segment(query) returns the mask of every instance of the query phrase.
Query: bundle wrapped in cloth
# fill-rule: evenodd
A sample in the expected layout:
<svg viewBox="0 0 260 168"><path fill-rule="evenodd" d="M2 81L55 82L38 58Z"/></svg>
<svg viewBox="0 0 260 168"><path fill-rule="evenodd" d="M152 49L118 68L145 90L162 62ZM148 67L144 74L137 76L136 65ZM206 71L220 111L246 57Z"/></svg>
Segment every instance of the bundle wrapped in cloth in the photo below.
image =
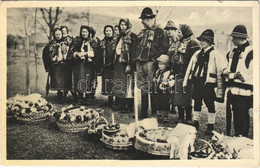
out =
<svg viewBox="0 0 260 168"><path fill-rule="evenodd" d="M183 160L188 159L188 154L190 151L194 151L194 143L196 136L197 131L196 131L195 127L188 125L180 123L169 133L167 140L168 143L170 143L170 159L179 159Z"/></svg>

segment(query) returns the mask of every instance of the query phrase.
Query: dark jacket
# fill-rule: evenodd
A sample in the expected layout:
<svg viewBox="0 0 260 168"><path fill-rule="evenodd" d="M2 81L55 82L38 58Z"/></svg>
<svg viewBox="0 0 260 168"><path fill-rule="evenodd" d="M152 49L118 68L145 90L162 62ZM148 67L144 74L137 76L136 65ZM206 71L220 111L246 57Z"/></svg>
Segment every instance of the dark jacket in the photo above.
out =
<svg viewBox="0 0 260 168"><path fill-rule="evenodd" d="M82 44L84 40L80 37L76 37L75 40L74 38L69 49L67 59L73 63L75 63L83 61L82 59L77 59L74 57L74 53L77 52L81 52L81 50ZM93 62L94 63L95 63L96 57L96 56L98 53L98 47L97 42L93 40L89 40L90 46L92 47L94 54L94 58L92 58ZM84 61L87 62L88 62L88 59L85 59ZM87 52L87 48L85 48L85 52Z"/></svg>
<svg viewBox="0 0 260 168"><path fill-rule="evenodd" d="M140 32L138 36L139 40L139 44L137 49L136 58L137 56L136 60L143 61L152 61L156 62L156 59L162 54L166 54L168 49L168 46L166 37L164 34L164 30L158 27L154 27L150 29L145 29Z"/></svg>
<svg viewBox="0 0 260 168"><path fill-rule="evenodd" d="M136 57L136 49L138 45L138 39L137 35L131 32L128 33L130 34L128 34L130 38L128 45L129 53L129 59L127 55L125 55L122 53L124 55L122 55L124 59L125 63L129 64L127 65L132 65L134 61L134 60ZM127 36L128 35L121 34L120 35L117 41L116 46L117 46L121 38L123 38ZM114 62L116 62L120 59L117 57L116 56Z"/></svg>
<svg viewBox="0 0 260 168"><path fill-rule="evenodd" d="M184 58L184 69L186 70L191 59L191 58L196 51L201 49L201 48L199 44L196 40L191 39L187 44L186 50L184 54L183 52Z"/></svg>
<svg viewBox="0 0 260 168"><path fill-rule="evenodd" d="M46 72L50 72L51 71L52 61L52 57L56 55L54 54L57 54L57 49L58 49L56 44L59 43L63 42L63 40L60 40L58 41L54 39L54 40L51 41L44 47L42 55L43 63L44 63L44 67Z"/></svg>

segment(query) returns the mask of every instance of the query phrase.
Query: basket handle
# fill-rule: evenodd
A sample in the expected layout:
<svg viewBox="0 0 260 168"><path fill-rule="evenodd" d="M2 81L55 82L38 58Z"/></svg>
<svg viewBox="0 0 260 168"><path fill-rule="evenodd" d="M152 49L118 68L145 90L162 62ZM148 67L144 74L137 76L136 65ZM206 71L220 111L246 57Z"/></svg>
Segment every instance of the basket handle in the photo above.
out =
<svg viewBox="0 0 260 168"><path fill-rule="evenodd" d="M108 120L107 122L106 118L102 117L100 117L95 121L94 126L95 128L97 124L98 123L102 120L105 121L106 125L108 125Z"/></svg>
<svg viewBox="0 0 260 168"><path fill-rule="evenodd" d="M207 141L203 139L197 139L205 143L210 147L211 151L211 154L205 159L210 159L214 156L215 152L211 144Z"/></svg>

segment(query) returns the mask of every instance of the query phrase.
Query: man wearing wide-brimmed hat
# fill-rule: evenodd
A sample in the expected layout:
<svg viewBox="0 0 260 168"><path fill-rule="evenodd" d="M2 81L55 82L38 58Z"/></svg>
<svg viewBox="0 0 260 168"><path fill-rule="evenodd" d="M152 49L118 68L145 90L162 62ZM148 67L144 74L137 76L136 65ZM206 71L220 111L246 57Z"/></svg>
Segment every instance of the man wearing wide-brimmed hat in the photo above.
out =
<svg viewBox="0 0 260 168"><path fill-rule="evenodd" d="M218 53L214 48L214 33L211 29L207 29L197 38L200 42L202 49L195 52L191 59L186 72L183 83L183 87L187 86L190 81L193 85L192 97L194 100L194 107L193 116L194 126L199 130L199 125L202 103L203 100L208 110L208 123L206 133L206 135L211 135L212 133L215 122L215 108L214 101L221 99L220 100L222 101L224 97L224 93L223 88L217 87L217 91L214 90L216 86L223 83L221 76L222 72L225 67L227 62L224 56Z"/></svg>
<svg viewBox="0 0 260 168"><path fill-rule="evenodd" d="M227 55L228 63L228 68L223 71L223 74L227 77L229 85L228 99L232 107L233 112L234 116L234 124L235 136L248 136L250 120L249 113L249 109L252 108L253 102L253 51L252 47L247 40L248 36L246 27L243 25L237 25L233 30L231 35L233 43L236 47L230 51Z"/></svg>
<svg viewBox="0 0 260 168"><path fill-rule="evenodd" d="M145 28L139 33L138 37L140 41L137 50L136 57L135 62L136 60L137 80L137 87L141 89L142 93L141 100L141 113L140 117L144 118L148 117L148 93L150 93L151 106L152 114L156 115L156 102L154 101L154 97L152 85L154 75L157 68L157 63L156 59L162 54L167 52L167 46L166 41L164 34L164 30L155 25L155 16L151 8L147 7L143 9L143 10L139 18L142 19L142 23Z"/></svg>

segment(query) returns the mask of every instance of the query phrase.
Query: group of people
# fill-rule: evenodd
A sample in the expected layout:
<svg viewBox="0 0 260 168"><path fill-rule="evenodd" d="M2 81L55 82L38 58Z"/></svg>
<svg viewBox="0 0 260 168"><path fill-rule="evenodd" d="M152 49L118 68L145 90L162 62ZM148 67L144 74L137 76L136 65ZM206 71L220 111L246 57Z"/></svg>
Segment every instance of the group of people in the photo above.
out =
<svg viewBox="0 0 260 168"><path fill-rule="evenodd" d="M68 91L70 91L79 104L91 104L91 100L95 98L95 94L97 85L97 76L102 76L102 89L101 93L108 96L108 101L105 105L112 106L116 110L121 110L124 112L133 112L134 102L134 91L135 83L141 91L141 110L139 114L139 118L148 118L148 112L149 100L151 107L151 116L156 117L162 121L167 121L169 112L177 108L179 118L178 122L190 124L199 129L200 117L203 101L208 109L208 122L206 134L211 135L214 128L216 111L214 103L216 101L223 103L225 95L225 89L228 88L228 94L227 98L232 106L232 110L234 114L234 122L235 136L248 136L250 119L249 114L249 110L252 106L253 99L253 50L247 39L248 39L247 28L243 25L237 25L231 34L233 43L236 47L229 52L226 57L220 54L214 47L214 32L210 29L205 30L197 39L193 38L193 33L189 25L183 24L178 25L172 21L168 21L164 29L158 27L155 23L155 15L150 7L145 7L142 12L140 18L144 27L138 35L134 34L131 30L132 25L128 19L120 19L117 26L107 25L104 28L104 39L100 40L95 37L95 31L92 27L86 26L81 26L79 36L73 39L68 33L68 29L65 25L52 31L54 39L43 49L43 59L45 68L49 75L51 88L58 90L58 97L62 99L67 96ZM134 81L134 75L136 71L137 81ZM192 99L194 99L194 107L192 111ZM48 92L49 84L49 79L46 87Z"/></svg>

